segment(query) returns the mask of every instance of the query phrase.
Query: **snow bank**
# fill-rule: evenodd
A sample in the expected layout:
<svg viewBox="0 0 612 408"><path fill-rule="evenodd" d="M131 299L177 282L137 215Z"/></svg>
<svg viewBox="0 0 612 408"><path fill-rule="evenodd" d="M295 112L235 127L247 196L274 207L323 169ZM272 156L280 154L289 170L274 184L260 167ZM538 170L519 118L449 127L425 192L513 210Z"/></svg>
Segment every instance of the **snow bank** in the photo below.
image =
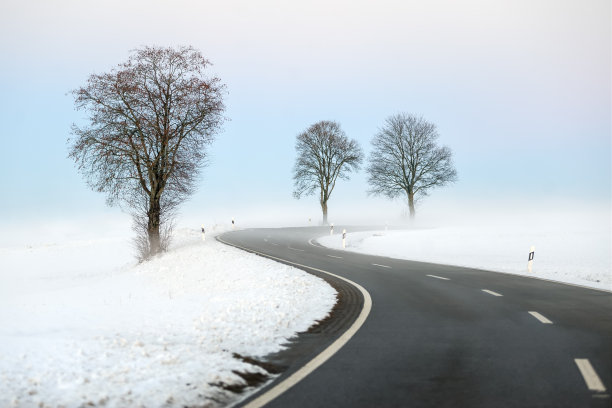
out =
<svg viewBox="0 0 612 408"><path fill-rule="evenodd" d="M322 280L299 270L220 244L209 236L202 242L200 233L192 230L180 230L171 251L147 263L134 265L128 239L122 238L65 242L61 244L0 248L0 406L147 406L213 406L235 402L236 396L212 384L245 383L232 371L257 372L262 370L233 357L233 353L256 357L280 350L289 338L327 316L335 302L335 291Z"/></svg>
<svg viewBox="0 0 612 408"><path fill-rule="evenodd" d="M609 226L603 224L593 226L560 224L556 225L534 225L524 226L516 225L485 225L441 227L425 229L416 229L347 233L347 250L370 254L410 260L478 268L527 276L531 276L603 289L612 290L611 255L611 240ZM341 249L341 236L323 236L317 240L322 245L336 249ZM527 273L528 251L533 244L536 248L532 274Z"/></svg>

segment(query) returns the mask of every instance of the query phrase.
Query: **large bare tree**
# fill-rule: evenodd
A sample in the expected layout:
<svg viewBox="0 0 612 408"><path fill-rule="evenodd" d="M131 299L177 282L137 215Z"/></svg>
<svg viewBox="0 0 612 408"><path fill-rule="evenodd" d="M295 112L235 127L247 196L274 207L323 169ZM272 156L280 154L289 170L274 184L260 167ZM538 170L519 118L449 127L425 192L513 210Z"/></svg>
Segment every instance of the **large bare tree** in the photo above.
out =
<svg viewBox="0 0 612 408"><path fill-rule="evenodd" d="M435 125L419 117L410 114L400 113L387 118L385 124L374 137L371 142L373 149L369 156L367 169L370 194L386 196L390 198L394 198L402 194L406 194L411 219L415 216L415 200L421 196L426 196L432 188L446 185L457 180L457 174L453 164L451 151L447 146L437 146L438 133Z"/></svg>
<svg viewBox="0 0 612 408"><path fill-rule="evenodd" d="M293 176L295 189L293 195L298 199L302 196L311 195L318 191L323 215L323 224L327 223L328 211L328 201L334 189L338 178L348 180L350 172L358 170L363 159L363 153L356 140L349 140L345 133L337 122L329 121L321 121L312 125L306 130L297 136L296 145L297 156Z"/></svg>
<svg viewBox="0 0 612 408"><path fill-rule="evenodd" d="M74 160L90 186L97 191L106 193L109 205L118 204L133 216L136 229L142 233L139 240L141 257L145 259L163 250L168 243L164 238L164 228L169 226L175 209L194 191L194 185L207 156L206 148L213 140L223 121L225 87L217 77L208 77L205 72L210 63L193 47L168 48L158 47L145 47L133 51L128 59L107 73L90 75L85 86L72 91L76 108L88 112L88 122L82 126L73 125L69 156Z"/></svg>

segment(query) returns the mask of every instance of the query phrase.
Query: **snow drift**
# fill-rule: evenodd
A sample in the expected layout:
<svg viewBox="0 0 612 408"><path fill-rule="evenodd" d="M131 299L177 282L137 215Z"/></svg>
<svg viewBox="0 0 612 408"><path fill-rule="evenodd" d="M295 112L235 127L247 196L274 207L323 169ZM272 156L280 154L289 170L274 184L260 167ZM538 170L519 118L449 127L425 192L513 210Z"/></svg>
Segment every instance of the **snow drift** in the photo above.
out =
<svg viewBox="0 0 612 408"><path fill-rule="evenodd" d="M256 357L280 350L287 341L298 332L306 330L315 322L326 317L335 303L335 291L322 280L299 270L220 244L210 237L204 243L196 230L180 230L171 251L146 263L135 265L130 260L130 248L125 238L73 241L56 244L0 248L0 406L78 406L92 404L96 406L213 406L230 403L239 397L218 386L222 384L241 384L245 381L234 372L259 372L260 368L234 357L234 353Z"/></svg>

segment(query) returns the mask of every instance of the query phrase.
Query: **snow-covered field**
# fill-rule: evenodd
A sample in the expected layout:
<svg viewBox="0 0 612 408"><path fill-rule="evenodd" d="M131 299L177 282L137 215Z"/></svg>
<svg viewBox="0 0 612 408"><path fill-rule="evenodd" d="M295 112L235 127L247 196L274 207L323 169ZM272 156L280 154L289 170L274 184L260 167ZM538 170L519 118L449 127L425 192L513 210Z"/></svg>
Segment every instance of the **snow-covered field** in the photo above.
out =
<svg viewBox="0 0 612 408"><path fill-rule="evenodd" d="M121 237L69 241L31 246L7 246L0 248L0 406L48 407L109 406L113 407L138 406L214 406L228 404L240 397L212 384L244 383L243 379L233 372L261 372L260 368L233 357L233 353L256 357L280 350L289 338L326 316L335 303L335 292L327 283L302 271L219 244L210 235L204 243L198 230L179 230L175 238L172 250L149 262L136 266L128 239Z"/></svg>
<svg viewBox="0 0 612 408"><path fill-rule="evenodd" d="M347 233L347 246L346 250L395 258L477 268L547 279L603 289L612 290L611 254L612 250L609 221L592 219L588 222L570 222L567 217L560 222L523 224L519 222L509 223L444 226L412 229ZM319 244L336 249L342 249L341 236L337 233L333 236L325 236L318 239ZM531 275L527 271L528 254L531 245L535 246L535 256Z"/></svg>

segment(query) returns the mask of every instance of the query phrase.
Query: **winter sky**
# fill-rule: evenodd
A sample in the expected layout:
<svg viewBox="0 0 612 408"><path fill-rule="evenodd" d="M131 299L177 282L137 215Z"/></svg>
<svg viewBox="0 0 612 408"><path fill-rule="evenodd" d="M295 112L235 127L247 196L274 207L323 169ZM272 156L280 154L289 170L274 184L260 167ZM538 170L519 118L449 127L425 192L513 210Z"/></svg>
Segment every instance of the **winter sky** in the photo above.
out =
<svg viewBox="0 0 612 408"><path fill-rule="evenodd" d="M84 84L89 74L105 72L127 59L130 50L143 45L194 45L214 64L211 71L227 84L227 124L210 149L210 161L197 192L182 208L182 222L199 224L198 219L269 218L281 213L299 217L321 217L316 198L293 200L291 172L295 156L295 136L312 123L324 119L338 121L349 136L359 141L367 155L371 138L387 116L402 111L419 114L438 125L440 142L452 148L459 179L454 186L434 192L422 205L513 202L559 204L576 201L610 206L611 180L611 8L609 0L415 1L144 1L56 1L2 0L0 7L0 119L3 157L0 174L2 224L121 214L119 210L106 208L104 195L91 192L66 155L71 123L83 120L83 112L76 112L69 91ZM401 203L390 204L384 199L366 197L366 177L363 171L337 187L330 201L330 218L342 211L384 211L399 215Z"/></svg>

